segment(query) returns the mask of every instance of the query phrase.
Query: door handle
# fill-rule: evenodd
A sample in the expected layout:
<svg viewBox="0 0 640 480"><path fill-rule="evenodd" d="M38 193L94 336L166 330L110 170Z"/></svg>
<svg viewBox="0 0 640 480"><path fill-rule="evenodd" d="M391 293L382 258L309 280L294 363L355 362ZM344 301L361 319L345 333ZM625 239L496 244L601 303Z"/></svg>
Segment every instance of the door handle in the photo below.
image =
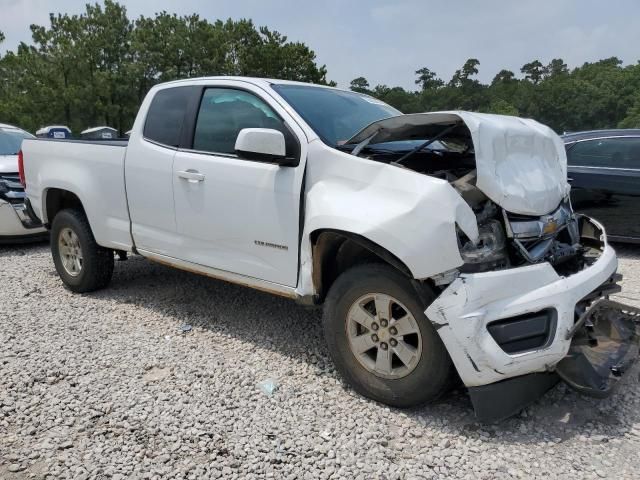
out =
<svg viewBox="0 0 640 480"><path fill-rule="evenodd" d="M177 173L178 177L186 180L191 183L196 183L201 182L205 180L205 175L193 169L189 169L184 171L178 171Z"/></svg>

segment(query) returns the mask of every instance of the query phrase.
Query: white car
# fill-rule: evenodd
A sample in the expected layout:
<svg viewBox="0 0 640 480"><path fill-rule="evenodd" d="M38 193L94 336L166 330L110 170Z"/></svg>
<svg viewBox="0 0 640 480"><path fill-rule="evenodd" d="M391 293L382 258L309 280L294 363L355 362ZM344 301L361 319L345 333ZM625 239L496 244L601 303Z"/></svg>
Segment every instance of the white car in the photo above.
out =
<svg viewBox="0 0 640 480"><path fill-rule="evenodd" d="M375 98L338 89L284 81L252 78L216 77L171 82L153 87L143 102L128 141L79 142L28 140L23 144L26 191L35 216L51 229L53 261L63 282L71 291L84 292L106 287L112 276L115 252L122 256L132 252L154 261L324 307L324 328L329 350L340 373L360 393L391 406L410 407L438 398L456 373L467 386L479 419L492 420L510 416L561 379L583 392L603 397L638 353L637 311L608 301L609 293L619 291L616 256L600 224L571 210L564 143L550 128L529 119L458 111L404 115Z"/></svg>
<svg viewBox="0 0 640 480"><path fill-rule="evenodd" d="M46 230L39 221L34 221L26 212L24 187L19 182L18 162L18 154L23 139L35 137L29 133L14 126L0 123L0 243L14 242L41 238L46 234Z"/></svg>

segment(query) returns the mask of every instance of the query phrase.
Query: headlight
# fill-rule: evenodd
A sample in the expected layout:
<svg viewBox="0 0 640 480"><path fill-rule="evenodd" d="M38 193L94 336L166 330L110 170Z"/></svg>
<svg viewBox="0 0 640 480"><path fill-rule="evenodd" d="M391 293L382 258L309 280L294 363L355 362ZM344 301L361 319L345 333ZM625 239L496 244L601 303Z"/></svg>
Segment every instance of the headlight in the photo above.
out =
<svg viewBox="0 0 640 480"><path fill-rule="evenodd" d="M498 220L490 220L479 227L479 238L476 244L467 239L461 246L460 251L461 256L465 264L462 268L463 271L472 272L477 272L496 269L508 266L508 258L505 247L506 241L502 225Z"/></svg>

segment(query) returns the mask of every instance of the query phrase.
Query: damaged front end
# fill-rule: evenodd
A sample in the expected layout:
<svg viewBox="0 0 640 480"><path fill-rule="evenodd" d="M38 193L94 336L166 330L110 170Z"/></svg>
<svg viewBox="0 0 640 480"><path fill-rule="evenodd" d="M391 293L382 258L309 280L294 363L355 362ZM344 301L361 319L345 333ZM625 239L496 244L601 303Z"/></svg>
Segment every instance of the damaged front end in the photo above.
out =
<svg viewBox="0 0 640 480"><path fill-rule="evenodd" d="M440 293L425 312L445 345L463 383L468 387L478 420L487 422L500 420L514 414L552 387L561 379L582 393L601 397L609 393L618 378L639 355L638 310L611 301L608 296L619 291L616 256L601 225L593 219L574 213L570 204L564 145L552 130L532 120L464 112L443 112L393 117L370 125L351 139L352 154L412 170L447 182L474 212L478 235L471 238L458 226L457 239L461 265L428 278ZM392 148L393 142L416 140L410 150L399 153ZM419 139L436 139L438 143Z"/></svg>
<svg viewBox="0 0 640 480"><path fill-rule="evenodd" d="M475 210L480 238L474 243L459 232L459 247L464 263L457 271L433 279L445 291L427 311L448 348L462 350L464 357L458 354L477 418L483 422L494 422L511 416L539 397L561 380L582 394L601 398L610 394L617 382L639 356L640 344L640 310L610 300L609 296L620 291L621 275L615 273L617 262L601 226L590 218L574 213L568 198L550 213L538 216L514 214L486 199L478 201L478 194L474 193L475 205L469 202L469 186L463 189L454 182L454 186ZM538 269L544 269L549 278L534 279ZM453 306L450 302L466 302L461 308Z"/></svg>
<svg viewBox="0 0 640 480"><path fill-rule="evenodd" d="M615 384L638 357L640 345L640 310L610 300L609 296L620 291L621 275L616 273L617 262L600 224L586 217L572 214L569 205L561 208L537 221L513 217L503 211L505 231L503 240L497 227L498 219L492 218L479 227L481 239L484 233L490 240L475 249L460 247L466 263L426 312L446 345L469 392L478 420L492 422L511 416L543 394L561 379L582 394L600 397L610 394ZM544 227L554 221L555 233ZM496 265L500 258L502 262L496 269L487 269L487 265Z"/></svg>

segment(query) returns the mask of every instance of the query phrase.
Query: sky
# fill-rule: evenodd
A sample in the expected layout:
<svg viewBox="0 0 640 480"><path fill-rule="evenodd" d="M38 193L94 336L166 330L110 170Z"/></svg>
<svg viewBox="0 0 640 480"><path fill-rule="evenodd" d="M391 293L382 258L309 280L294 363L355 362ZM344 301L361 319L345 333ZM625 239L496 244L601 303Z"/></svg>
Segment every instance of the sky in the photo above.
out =
<svg viewBox="0 0 640 480"><path fill-rule="evenodd" d="M328 79L337 81L340 87L347 87L353 78L364 76L372 86L382 84L414 89L415 70L427 66L446 81L469 58L477 58L480 62L478 79L488 83L499 70L506 68L518 73L522 65L537 58L546 64L553 58L563 58L570 68L615 55L628 64L640 60L640 31L637 20L640 16L640 3L636 0L541 0L527 1L489 0L476 1L470 0L344 0L120 0L126 7L130 17L149 16L161 10L183 14L197 13L208 20L250 18L258 25L265 25L287 36L291 40L304 42L316 52L318 63L328 66ZM0 51L15 49L20 41L30 42L29 24L48 25L49 12L81 13L87 0L0 0L0 31L5 32L6 40L0 47Z"/></svg>

